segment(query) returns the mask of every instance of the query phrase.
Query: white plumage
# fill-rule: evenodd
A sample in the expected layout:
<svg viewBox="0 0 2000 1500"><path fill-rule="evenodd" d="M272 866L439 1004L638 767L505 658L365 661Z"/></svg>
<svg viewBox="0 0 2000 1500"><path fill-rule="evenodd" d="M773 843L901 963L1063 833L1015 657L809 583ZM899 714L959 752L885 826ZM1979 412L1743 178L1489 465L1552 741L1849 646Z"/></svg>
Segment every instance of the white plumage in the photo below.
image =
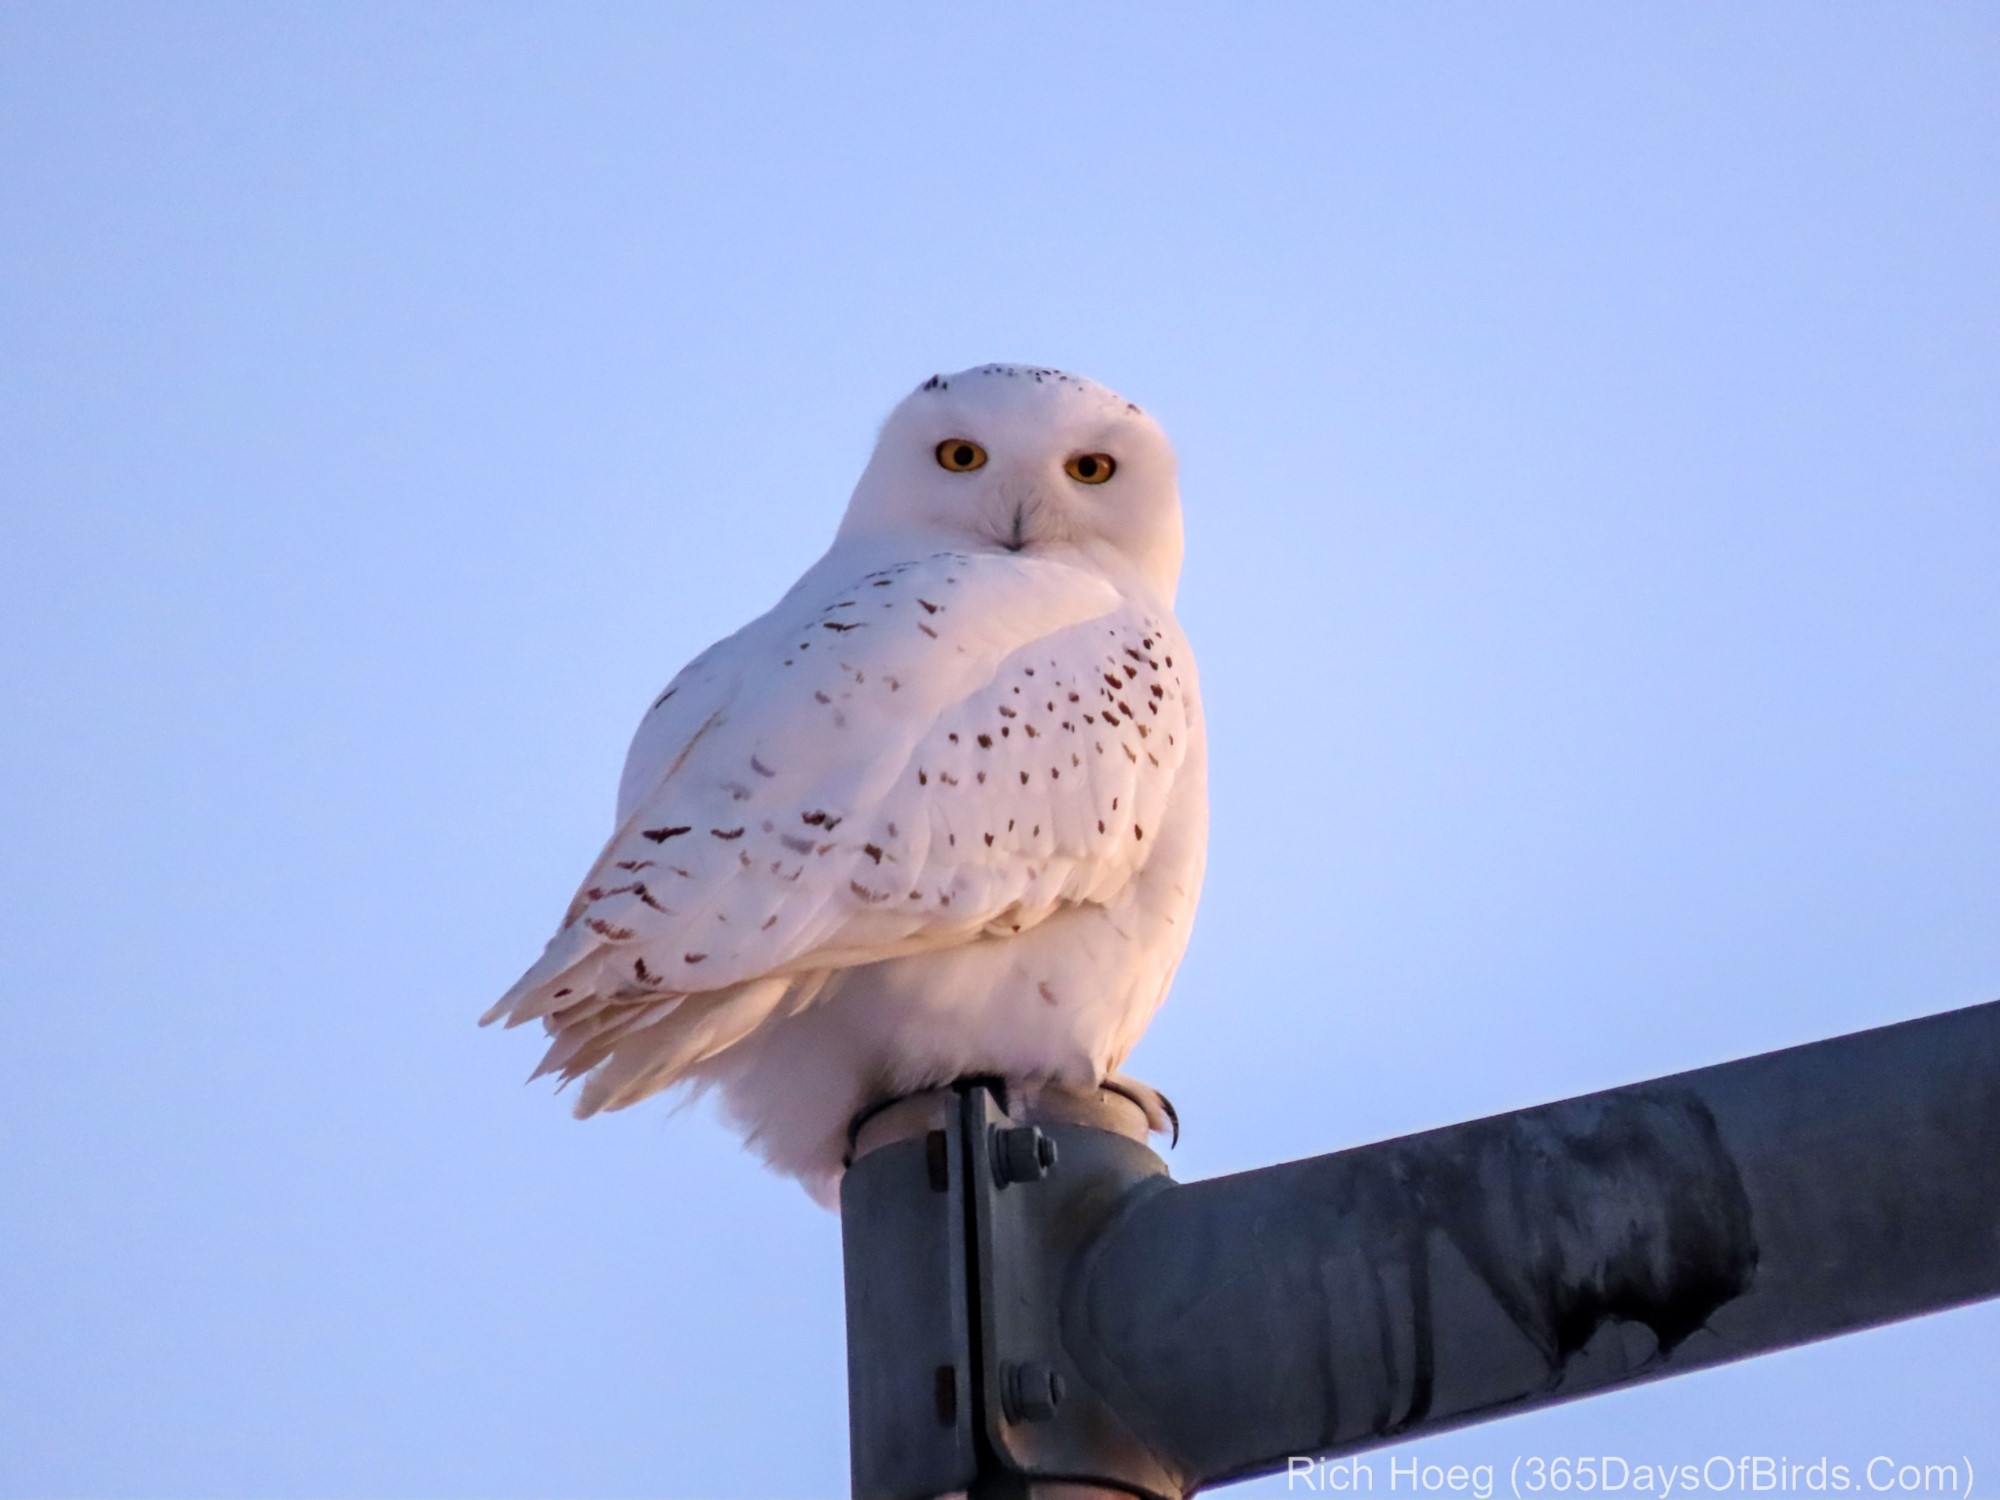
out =
<svg viewBox="0 0 2000 1500"><path fill-rule="evenodd" d="M831 548L771 611L701 654L655 701L630 747L612 835L543 956L484 1018L542 1022L554 1039L537 1073L586 1078L576 1113L621 1108L676 1084L719 1088L725 1114L768 1161L829 1202L841 1173L848 1121L867 1104L971 1074L1094 1085L1117 1069L1160 1003L1189 936L1206 850L1205 754L1194 662L1171 612L1183 545L1173 451L1140 408L1094 383L1056 371L998 364L930 380L891 414Z"/></svg>

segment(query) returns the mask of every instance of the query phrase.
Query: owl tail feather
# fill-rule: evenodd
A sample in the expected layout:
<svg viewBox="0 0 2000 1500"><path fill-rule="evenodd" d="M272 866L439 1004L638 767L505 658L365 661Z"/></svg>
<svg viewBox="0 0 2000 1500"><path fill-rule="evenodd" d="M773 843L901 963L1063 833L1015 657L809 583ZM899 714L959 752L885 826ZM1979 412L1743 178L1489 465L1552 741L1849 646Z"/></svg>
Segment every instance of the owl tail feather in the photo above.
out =
<svg viewBox="0 0 2000 1500"><path fill-rule="evenodd" d="M580 924L564 928L550 941L542 955L501 998L480 1017L481 1026L505 1018L508 1029L565 1008L595 988L594 982L611 957L611 949L596 935Z"/></svg>
<svg viewBox="0 0 2000 1500"><path fill-rule="evenodd" d="M620 1040L633 1031L652 1022L682 998L675 994L641 999L607 1000L594 996L576 1009L561 1011L544 1018L544 1026L554 1040L528 1081L532 1082L548 1074L560 1072L564 1085L583 1075L607 1058Z"/></svg>
<svg viewBox="0 0 2000 1500"><path fill-rule="evenodd" d="M608 1039L592 1038L594 1044L578 1051L563 1068L567 1078L592 1069L574 1109L577 1117L626 1108L681 1081L690 1070L740 1041L778 1012L795 980L787 976L771 976L719 991L686 995L650 1006L653 1013Z"/></svg>

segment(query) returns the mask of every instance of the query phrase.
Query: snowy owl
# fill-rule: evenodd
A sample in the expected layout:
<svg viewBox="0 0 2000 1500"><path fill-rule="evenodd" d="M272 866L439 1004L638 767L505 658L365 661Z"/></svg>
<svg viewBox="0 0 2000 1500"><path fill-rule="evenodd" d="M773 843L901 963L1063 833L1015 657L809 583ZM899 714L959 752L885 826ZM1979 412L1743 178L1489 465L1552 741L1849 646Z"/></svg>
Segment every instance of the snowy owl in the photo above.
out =
<svg viewBox="0 0 2000 1500"><path fill-rule="evenodd" d="M1161 1002L1189 938L1206 856L1205 741L1193 658L1172 611L1184 544L1174 454L1161 428L1137 406L1092 381L1050 369L996 364L927 380L889 415L830 548L771 610L695 658L651 705L628 752L611 835L543 955L483 1019L543 1023L553 1040L536 1073L584 1079L576 1114L619 1109L678 1084L719 1093L723 1115L768 1162L829 1203L838 1189L850 1120L870 1104L974 1074L1093 1087L1117 1070Z"/></svg>

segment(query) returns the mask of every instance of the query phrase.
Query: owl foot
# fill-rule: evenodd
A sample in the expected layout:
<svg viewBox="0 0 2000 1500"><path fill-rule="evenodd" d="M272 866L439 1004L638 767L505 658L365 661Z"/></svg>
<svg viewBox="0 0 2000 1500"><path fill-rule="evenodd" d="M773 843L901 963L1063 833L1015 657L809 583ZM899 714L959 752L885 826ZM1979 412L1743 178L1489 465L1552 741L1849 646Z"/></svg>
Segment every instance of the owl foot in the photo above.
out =
<svg viewBox="0 0 2000 1500"><path fill-rule="evenodd" d="M1170 1135L1170 1145L1177 1147L1180 1127L1178 1114L1170 1099L1157 1089L1127 1075L1111 1074L1106 1077L1103 1087L1129 1099L1143 1111L1153 1132Z"/></svg>

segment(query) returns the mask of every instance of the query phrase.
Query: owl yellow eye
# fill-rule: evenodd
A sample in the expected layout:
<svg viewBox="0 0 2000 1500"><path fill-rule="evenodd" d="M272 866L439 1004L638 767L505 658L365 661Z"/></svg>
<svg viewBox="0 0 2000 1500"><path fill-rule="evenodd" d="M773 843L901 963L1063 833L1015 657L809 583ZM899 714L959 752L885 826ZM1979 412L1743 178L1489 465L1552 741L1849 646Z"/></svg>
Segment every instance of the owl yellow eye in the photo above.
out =
<svg viewBox="0 0 2000 1500"><path fill-rule="evenodd" d="M1065 473L1081 483L1094 485L1104 483L1111 478L1117 467L1116 461L1108 453L1095 453L1072 456L1065 464Z"/></svg>
<svg viewBox="0 0 2000 1500"><path fill-rule="evenodd" d="M944 468L953 472L970 472L985 466L989 455L981 445L964 438L949 438L938 444L935 450L937 462Z"/></svg>

